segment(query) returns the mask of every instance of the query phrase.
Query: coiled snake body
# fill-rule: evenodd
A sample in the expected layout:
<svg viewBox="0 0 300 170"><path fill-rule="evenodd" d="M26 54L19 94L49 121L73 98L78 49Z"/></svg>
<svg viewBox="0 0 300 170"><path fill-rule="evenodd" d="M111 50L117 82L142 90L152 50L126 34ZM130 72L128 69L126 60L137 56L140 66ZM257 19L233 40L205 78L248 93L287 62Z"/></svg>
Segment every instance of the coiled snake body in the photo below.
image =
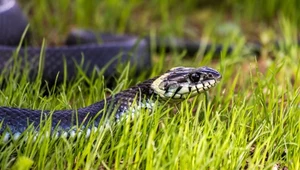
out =
<svg viewBox="0 0 300 170"><path fill-rule="evenodd" d="M59 128L67 131L77 125L85 125L92 120L94 126L98 126L98 125L103 117L109 117L113 112L116 120L127 115L130 108L137 106L152 109L154 101L162 102L167 101L172 102L177 101L177 102L194 96L215 86L221 80L221 74L217 71L211 68L207 67L194 68L188 67L176 67L159 76L145 81L117 94L106 99L86 107L75 110L59 110L51 112L50 111L34 110L18 108L4 107L0 107L0 135L4 132L8 132L14 135L18 136L30 125L37 127L40 125L40 121L52 115L52 128Z"/></svg>

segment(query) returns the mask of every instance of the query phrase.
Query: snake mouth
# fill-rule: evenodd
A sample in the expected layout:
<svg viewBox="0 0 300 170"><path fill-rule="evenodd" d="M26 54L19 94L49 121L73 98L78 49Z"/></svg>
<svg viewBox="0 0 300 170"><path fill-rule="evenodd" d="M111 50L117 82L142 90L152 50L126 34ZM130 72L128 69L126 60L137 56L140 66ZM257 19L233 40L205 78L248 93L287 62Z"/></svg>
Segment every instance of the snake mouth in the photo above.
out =
<svg viewBox="0 0 300 170"><path fill-rule="evenodd" d="M188 89L189 87L189 93L184 96L188 97L188 95L191 97L193 97L199 94L205 92L203 91L207 91L213 87L220 82L220 81L222 77L220 75L220 77L209 79L197 84L189 86Z"/></svg>

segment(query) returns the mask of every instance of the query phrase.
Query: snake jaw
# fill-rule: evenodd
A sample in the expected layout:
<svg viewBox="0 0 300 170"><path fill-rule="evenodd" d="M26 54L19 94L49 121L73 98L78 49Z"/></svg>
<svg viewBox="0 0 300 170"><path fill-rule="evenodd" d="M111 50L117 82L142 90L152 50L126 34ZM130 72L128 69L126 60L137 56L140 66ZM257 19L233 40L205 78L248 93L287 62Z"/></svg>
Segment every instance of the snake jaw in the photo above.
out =
<svg viewBox="0 0 300 170"><path fill-rule="evenodd" d="M159 95L161 99L166 100L173 100L177 101L196 96L196 95L208 90L216 85L220 81L222 77L220 73L212 68L206 67L195 68L189 67L175 67L153 81L151 87L154 91L155 94Z"/></svg>

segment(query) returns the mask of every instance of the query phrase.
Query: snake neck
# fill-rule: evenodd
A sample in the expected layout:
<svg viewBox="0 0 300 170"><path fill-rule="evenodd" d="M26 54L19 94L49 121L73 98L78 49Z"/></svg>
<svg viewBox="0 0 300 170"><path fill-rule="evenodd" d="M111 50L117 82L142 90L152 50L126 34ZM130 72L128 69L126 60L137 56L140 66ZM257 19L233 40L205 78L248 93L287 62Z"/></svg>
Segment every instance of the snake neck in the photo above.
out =
<svg viewBox="0 0 300 170"><path fill-rule="evenodd" d="M142 108L153 109L153 108L155 101L159 99L159 96L154 93L154 91L151 87L151 85L155 79L155 78L151 79L150 79L131 87L130 88L110 97L106 100L108 105L106 106L113 106L112 108L116 109L116 118L118 119L122 116L124 112L130 111L129 107L132 110L137 110L137 108Z"/></svg>

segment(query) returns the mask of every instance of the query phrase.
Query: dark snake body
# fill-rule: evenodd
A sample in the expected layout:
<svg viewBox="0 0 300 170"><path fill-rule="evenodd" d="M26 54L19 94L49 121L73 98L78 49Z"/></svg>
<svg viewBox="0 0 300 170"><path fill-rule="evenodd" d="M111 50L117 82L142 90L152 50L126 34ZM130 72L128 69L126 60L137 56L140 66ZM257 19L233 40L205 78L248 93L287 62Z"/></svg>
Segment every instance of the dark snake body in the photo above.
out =
<svg viewBox="0 0 300 170"><path fill-rule="evenodd" d="M20 133L24 131L31 124L35 127L39 127L41 122L41 118L45 120L51 116L52 118L52 129L58 127L66 131L75 126L86 125L93 119L93 126L98 126L102 118L105 117L115 116L115 119L119 119L128 109L136 98L136 101L142 100L141 95L142 93L143 99L153 97L153 91L150 87L154 79L150 79L146 81L130 88L106 99L86 107L72 110L58 110L53 112L47 111L26 109L6 107L0 107L0 124L3 123L4 127L0 128L0 135L7 127L12 134L16 133Z"/></svg>
<svg viewBox="0 0 300 170"><path fill-rule="evenodd" d="M104 76L107 77L115 72L116 67L118 63L123 63L130 62L132 66L136 66L137 72L143 69L151 67L151 62L149 46L147 40L129 36L103 35L103 44L92 44L78 45L59 47L46 47L44 51L39 47L28 47L21 48L19 52L16 54L17 47L3 46L0 45L0 71L8 70L16 65L21 65L22 70L27 65L30 72L30 77L33 79L38 73L40 60L44 60L42 67L42 79L51 84L55 82L59 83L64 80L64 74L68 75L65 80L69 81L75 78L78 72L78 67L83 70L87 76L91 76L94 69L98 70L105 68ZM12 56L17 55L17 58ZM19 62L22 64L15 64Z"/></svg>

